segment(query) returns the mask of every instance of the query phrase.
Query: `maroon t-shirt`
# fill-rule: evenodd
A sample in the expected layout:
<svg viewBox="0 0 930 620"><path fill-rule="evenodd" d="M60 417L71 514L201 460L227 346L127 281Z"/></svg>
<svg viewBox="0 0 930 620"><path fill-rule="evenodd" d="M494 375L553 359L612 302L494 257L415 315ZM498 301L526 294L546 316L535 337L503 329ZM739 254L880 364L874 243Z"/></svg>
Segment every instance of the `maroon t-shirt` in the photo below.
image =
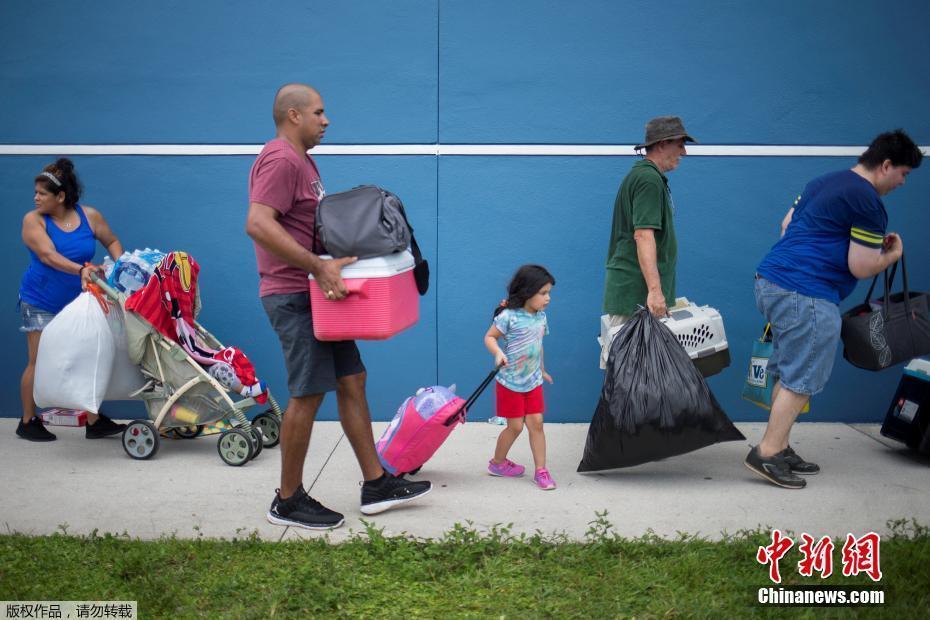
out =
<svg viewBox="0 0 930 620"><path fill-rule="evenodd" d="M301 246L312 250L312 243L316 208L325 193L316 164L308 154L299 154L284 138L276 138L265 145L251 169L249 180L249 203L259 203L273 208L281 214L277 221ZM303 292L308 290L307 273L298 267L292 266L255 243L256 260L260 278L260 297L276 294Z"/></svg>

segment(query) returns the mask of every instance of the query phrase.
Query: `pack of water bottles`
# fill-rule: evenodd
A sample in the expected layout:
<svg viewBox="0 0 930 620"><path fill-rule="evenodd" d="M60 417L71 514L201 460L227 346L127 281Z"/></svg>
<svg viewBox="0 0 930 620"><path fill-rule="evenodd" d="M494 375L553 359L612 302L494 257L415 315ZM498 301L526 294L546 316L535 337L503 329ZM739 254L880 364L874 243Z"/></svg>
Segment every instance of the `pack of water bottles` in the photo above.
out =
<svg viewBox="0 0 930 620"><path fill-rule="evenodd" d="M155 268L166 254L158 249L146 248L142 250L137 249L132 252L125 252L114 262L108 255L104 260L104 267L108 285L115 289L128 295L144 287L153 273Z"/></svg>

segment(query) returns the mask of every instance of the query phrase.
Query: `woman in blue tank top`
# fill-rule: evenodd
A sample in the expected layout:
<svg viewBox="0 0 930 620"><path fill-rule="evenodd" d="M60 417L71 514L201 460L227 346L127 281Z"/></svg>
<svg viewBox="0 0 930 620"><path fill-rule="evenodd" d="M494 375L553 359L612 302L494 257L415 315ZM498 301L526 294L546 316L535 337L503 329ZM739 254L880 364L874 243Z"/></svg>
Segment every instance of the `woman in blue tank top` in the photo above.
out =
<svg viewBox="0 0 930 620"><path fill-rule="evenodd" d="M77 204L82 190L70 159L62 158L46 167L35 179L34 209L24 216L21 235L32 258L19 287L19 304L23 321L20 331L25 332L28 346L28 362L21 379L22 418L16 430L17 435L30 441L51 441L57 437L46 429L35 414L36 406L32 396L36 358L42 330L53 317L78 296L89 281L91 272L103 270L91 264L98 240L111 256L118 257L123 253L122 245L100 212L90 207ZM115 423L104 415L88 414L88 425L85 432L88 438L103 437L121 432L125 425Z"/></svg>

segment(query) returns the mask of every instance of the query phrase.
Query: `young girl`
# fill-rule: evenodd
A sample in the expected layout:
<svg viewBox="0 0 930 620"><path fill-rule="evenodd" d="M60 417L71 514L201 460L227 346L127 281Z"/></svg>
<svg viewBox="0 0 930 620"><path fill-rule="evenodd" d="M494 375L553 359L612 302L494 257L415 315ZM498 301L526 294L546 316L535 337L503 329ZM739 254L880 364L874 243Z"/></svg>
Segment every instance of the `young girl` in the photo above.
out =
<svg viewBox="0 0 930 620"><path fill-rule="evenodd" d="M494 312L493 322L484 339L486 347L494 357L496 365L502 367L496 378L496 415L506 419L507 424L498 437L494 456L489 463L488 470L492 476L520 477L526 469L506 458L509 451L526 424L535 467L535 483L543 490L555 489L556 485L546 467L546 445L543 427L544 400L542 384L544 380L551 384L553 380L544 367L542 338L549 331L544 310L550 302L550 293L556 279L543 267L538 265L524 265L518 269L508 287L508 296Z"/></svg>

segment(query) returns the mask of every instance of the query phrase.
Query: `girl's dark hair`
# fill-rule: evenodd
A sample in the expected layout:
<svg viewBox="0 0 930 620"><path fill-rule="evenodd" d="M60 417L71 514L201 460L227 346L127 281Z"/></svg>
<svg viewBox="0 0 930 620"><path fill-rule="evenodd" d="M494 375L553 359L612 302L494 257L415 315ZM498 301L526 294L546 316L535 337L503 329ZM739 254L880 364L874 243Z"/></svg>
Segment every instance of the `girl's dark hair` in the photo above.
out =
<svg viewBox="0 0 930 620"><path fill-rule="evenodd" d="M74 208L80 198L82 191L82 187L74 170L74 163L69 158L60 158L53 163L46 166L40 174L36 176L34 182L41 185L45 189L55 195L61 192L65 193L65 208ZM54 179L47 176L51 175Z"/></svg>
<svg viewBox="0 0 930 620"><path fill-rule="evenodd" d="M873 170L879 166L886 160L890 160L893 166L907 166L913 169L920 166L923 155L920 150L908 135L901 128L893 131L881 134L874 139L865 152L859 158L857 162L869 170Z"/></svg>
<svg viewBox="0 0 930 620"><path fill-rule="evenodd" d="M495 317L506 308L513 309L522 308L529 299L538 293L547 284L555 285L555 279L549 271L540 265L531 264L521 266L515 273L508 286L508 296L504 305L500 305L492 312Z"/></svg>

